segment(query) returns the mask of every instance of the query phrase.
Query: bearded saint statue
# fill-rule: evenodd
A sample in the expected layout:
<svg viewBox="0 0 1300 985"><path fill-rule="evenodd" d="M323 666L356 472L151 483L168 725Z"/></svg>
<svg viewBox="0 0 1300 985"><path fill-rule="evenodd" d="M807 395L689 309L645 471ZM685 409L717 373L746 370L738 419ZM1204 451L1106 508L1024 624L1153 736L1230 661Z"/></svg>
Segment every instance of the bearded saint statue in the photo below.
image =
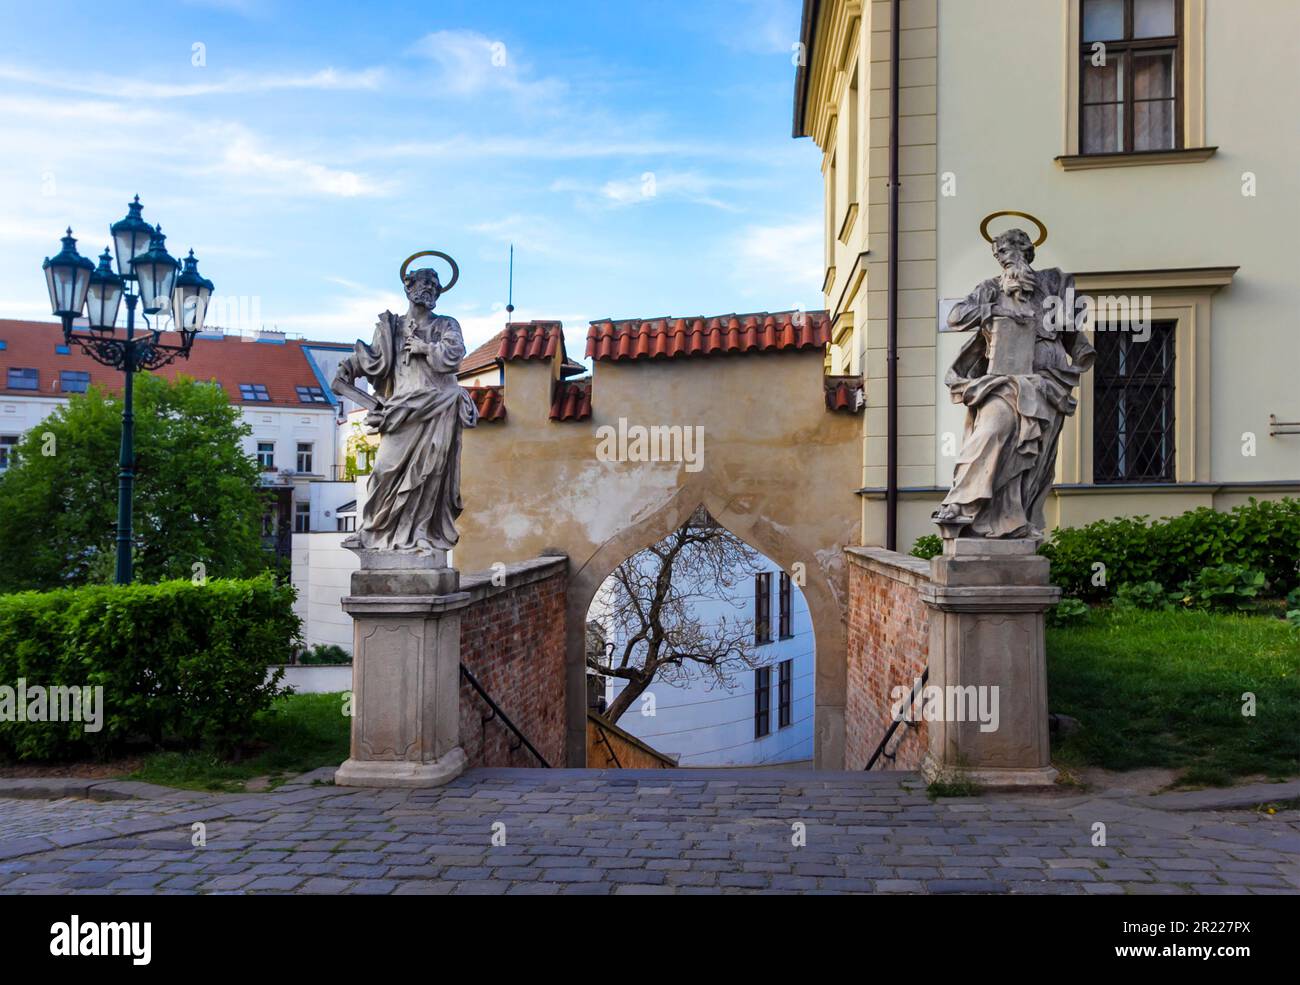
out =
<svg viewBox="0 0 1300 985"><path fill-rule="evenodd" d="M371 345L358 341L352 354L342 360L335 378L348 384L365 376L379 400L366 416L366 423L381 436L367 485L367 495L357 533L342 543L348 548L428 555L451 549L459 539L454 523L463 510L460 491L461 428L477 425L478 411L468 391L458 383L456 374L466 349L457 319L432 313L443 290L435 270L423 267L402 276L409 307L401 317L386 311L380 315Z"/></svg>
<svg viewBox="0 0 1300 985"><path fill-rule="evenodd" d="M1073 277L1056 268L1033 271L1034 244L1024 230L1012 229L991 240L993 252L1002 269L1001 276L986 280L951 310L947 323L952 330L977 332L963 347L944 379L954 402L967 406L963 443L959 452L951 489L933 518L946 537L1042 538L1045 525L1043 507L1053 481L1058 441L1063 422L1078 406L1072 392L1095 359L1095 351L1079 330L1085 312L1074 302Z"/></svg>

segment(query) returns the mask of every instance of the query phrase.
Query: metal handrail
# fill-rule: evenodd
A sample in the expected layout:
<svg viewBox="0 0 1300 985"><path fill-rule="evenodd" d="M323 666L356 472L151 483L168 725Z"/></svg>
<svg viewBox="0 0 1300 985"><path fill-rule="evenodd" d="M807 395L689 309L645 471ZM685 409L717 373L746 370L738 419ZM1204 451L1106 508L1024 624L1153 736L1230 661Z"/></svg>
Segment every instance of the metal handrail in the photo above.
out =
<svg viewBox="0 0 1300 985"><path fill-rule="evenodd" d="M905 719L901 717L894 717L884 736L864 768L864 771L870 771L883 752L898 727ZM909 708L914 702L918 688L924 687L928 679L928 666L918 682L914 684L909 696L907 704ZM914 726L915 723L908 721L907 724Z"/></svg>
<svg viewBox="0 0 1300 985"><path fill-rule="evenodd" d="M459 666L461 674L478 694L488 705L496 717L519 738L520 742L535 756L544 768L550 768L550 765L519 729L495 702L465 665L462 662Z"/></svg>
<svg viewBox="0 0 1300 985"><path fill-rule="evenodd" d="M599 721L595 723L598 732L604 743L615 768L622 769L621 764L613 747L609 740L608 735Z"/></svg>

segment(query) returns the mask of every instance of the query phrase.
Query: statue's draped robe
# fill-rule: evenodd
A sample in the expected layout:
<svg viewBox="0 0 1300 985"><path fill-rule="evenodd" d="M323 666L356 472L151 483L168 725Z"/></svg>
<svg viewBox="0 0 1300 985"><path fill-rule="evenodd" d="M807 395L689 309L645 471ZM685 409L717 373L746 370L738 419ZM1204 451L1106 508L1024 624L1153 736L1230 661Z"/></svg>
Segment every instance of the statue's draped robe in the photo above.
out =
<svg viewBox="0 0 1300 985"><path fill-rule="evenodd" d="M1024 298L1033 309L1032 317L1017 320L1028 330L1036 331L1032 376L988 376L989 328L993 305L1001 295L1000 278L986 280L952 309L947 323L958 331L978 331L966 344L944 378L953 400L968 407L963 443L958 456L953 484L943 504L955 506L970 523L962 535L998 538L1042 536L1045 501L1052 484L1058 441L1064 418L1073 414L1078 404L1071 393L1095 357L1095 350L1077 330L1078 311L1066 308L1067 299L1073 299L1073 278L1054 268L1035 272L1036 284L1033 294ZM1055 305L1056 319L1049 319L1049 305Z"/></svg>
<svg viewBox="0 0 1300 985"><path fill-rule="evenodd" d="M460 493L461 428L476 426L478 415L475 403L455 375L466 352L461 331L455 318L439 316L416 330L414 337L433 344L429 355L403 354L402 347L407 317L382 313L371 345L358 341L353 354L344 360L339 374L366 377L372 383L385 417L378 449L367 484L367 496L357 537L361 548L380 550L426 552L431 549L450 550L459 539L454 525L463 508Z"/></svg>

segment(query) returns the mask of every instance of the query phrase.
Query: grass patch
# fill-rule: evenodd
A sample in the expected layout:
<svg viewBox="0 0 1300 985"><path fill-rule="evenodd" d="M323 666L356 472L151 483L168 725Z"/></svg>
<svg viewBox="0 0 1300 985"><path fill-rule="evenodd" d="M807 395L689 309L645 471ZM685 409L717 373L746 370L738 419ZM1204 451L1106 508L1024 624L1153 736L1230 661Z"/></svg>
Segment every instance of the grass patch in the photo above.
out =
<svg viewBox="0 0 1300 985"><path fill-rule="evenodd" d="M146 757L141 767L125 778L174 787L210 791L238 792L251 778L271 776L273 786L278 780L326 765L337 765L348 757L350 720L341 714L343 694L297 694L278 698L270 710L257 714L254 724L254 741L242 750L238 760L223 759L209 750L152 753Z"/></svg>
<svg viewBox="0 0 1300 985"><path fill-rule="evenodd" d="M1276 779L1300 774L1300 634L1280 619L1258 614L1097 609L1080 625L1047 630L1048 683L1052 710L1076 717L1084 728L1053 743L1053 757L1068 766L1097 766L1112 770L1157 767L1182 769L1181 783L1191 785L1226 785L1243 776L1261 773ZM1242 715L1245 692L1256 695L1255 717Z"/></svg>
<svg viewBox="0 0 1300 985"><path fill-rule="evenodd" d="M934 779L927 787L927 795L932 801L938 798L955 798L975 797L981 795L983 789L980 784L970 780L955 778L941 778Z"/></svg>

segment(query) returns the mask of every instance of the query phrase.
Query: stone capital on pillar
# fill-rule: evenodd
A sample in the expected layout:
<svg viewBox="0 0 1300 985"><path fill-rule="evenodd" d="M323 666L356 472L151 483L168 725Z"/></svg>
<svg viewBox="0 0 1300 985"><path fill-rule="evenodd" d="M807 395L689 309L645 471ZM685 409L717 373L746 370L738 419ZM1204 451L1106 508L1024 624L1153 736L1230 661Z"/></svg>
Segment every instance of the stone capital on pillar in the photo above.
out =
<svg viewBox="0 0 1300 985"><path fill-rule="evenodd" d="M923 770L931 777L958 777L996 788L1052 785L1057 775L1050 762L1045 654L1045 612L1060 599L1060 590L1049 583L1048 560L1036 554L1037 540L983 540L971 538L944 541L944 554L931 560L931 582L922 589L921 597L930 609L929 687L937 687L945 697L944 707L996 709L995 720L929 720L930 745Z"/></svg>
<svg viewBox="0 0 1300 985"><path fill-rule="evenodd" d="M342 598L342 607L354 619L353 708L350 757L335 773L335 783L344 786L395 787L434 787L450 781L466 769L466 758L459 741L460 613L472 596L459 590L458 572L450 568L416 570L387 567L357 571L352 578L352 595Z"/></svg>

